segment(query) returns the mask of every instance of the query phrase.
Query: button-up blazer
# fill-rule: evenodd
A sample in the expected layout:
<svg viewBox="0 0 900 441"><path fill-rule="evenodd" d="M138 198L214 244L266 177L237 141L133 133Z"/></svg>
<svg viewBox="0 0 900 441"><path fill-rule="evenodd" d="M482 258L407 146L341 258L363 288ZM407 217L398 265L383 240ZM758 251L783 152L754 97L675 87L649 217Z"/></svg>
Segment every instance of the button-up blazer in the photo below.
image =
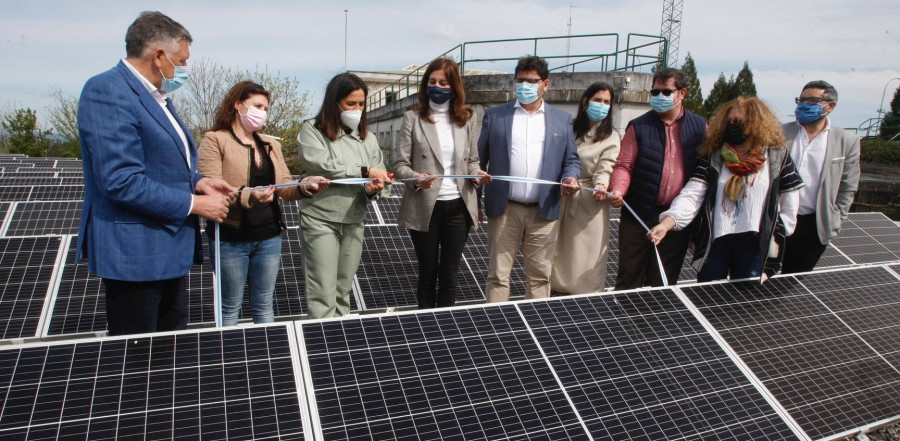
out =
<svg viewBox="0 0 900 441"><path fill-rule="evenodd" d="M816 220L819 239L822 244L828 244L838 233L842 223L848 214L856 193L860 177L859 159L860 153L860 138L838 127L832 125L829 131L825 152L826 156L819 183L806 182L806 185L816 185L819 189L816 205ZM801 127L799 123L795 121L782 126L788 149L792 147Z"/></svg>
<svg viewBox="0 0 900 441"><path fill-rule="evenodd" d="M396 179L412 178L415 173L422 173L433 175L446 174L443 162L443 156L437 129L434 123L423 121L415 111L406 111L403 116L398 145L394 150L394 175ZM419 231L428 231L429 224L441 184L440 178L430 189L419 188L414 181L405 181L406 191L403 196L398 217L398 224L406 228ZM477 148L478 130L474 116L462 128L451 122L454 144L454 152L453 156L455 175L471 175L480 170ZM455 179L459 192L466 206L473 225L478 229L477 198L474 182L470 179Z"/></svg>

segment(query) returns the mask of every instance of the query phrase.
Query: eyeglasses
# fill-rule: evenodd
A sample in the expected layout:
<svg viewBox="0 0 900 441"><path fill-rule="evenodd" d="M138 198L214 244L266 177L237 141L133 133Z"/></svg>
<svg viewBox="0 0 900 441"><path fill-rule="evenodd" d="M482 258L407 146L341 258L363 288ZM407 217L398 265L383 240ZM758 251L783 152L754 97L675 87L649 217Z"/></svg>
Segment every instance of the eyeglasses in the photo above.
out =
<svg viewBox="0 0 900 441"><path fill-rule="evenodd" d="M649 93L653 96L658 96L661 92L664 96L668 97L673 93L678 91L678 89L651 89Z"/></svg>
<svg viewBox="0 0 900 441"><path fill-rule="evenodd" d="M833 100L820 97L795 97L795 103L798 104L804 103L817 104L823 101L828 102L835 101Z"/></svg>
<svg viewBox="0 0 900 441"><path fill-rule="evenodd" d="M539 83L544 80L538 78L516 78L514 79L515 83L524 83L535 84Z"/></svg>

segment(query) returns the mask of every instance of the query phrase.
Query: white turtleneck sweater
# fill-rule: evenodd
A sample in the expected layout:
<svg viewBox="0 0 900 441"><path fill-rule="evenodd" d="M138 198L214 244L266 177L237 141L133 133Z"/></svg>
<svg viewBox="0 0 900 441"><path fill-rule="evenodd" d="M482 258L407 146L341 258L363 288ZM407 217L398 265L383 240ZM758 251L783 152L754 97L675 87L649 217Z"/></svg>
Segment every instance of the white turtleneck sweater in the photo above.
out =
<svg viewBox="0 0 900 441"><path fill-rule="evenodd" d="M437 104L429 100L429 104L432 111L432 117L435 122L435 127L438 135L442 157L441 159L445 175L455 175L454 152L455 145L454 143L452 122L449 115L450 101L441 104ZM461 197L457 184L455 179L441 179L441 184L437 198L437 200L453 200Z"/></svg>

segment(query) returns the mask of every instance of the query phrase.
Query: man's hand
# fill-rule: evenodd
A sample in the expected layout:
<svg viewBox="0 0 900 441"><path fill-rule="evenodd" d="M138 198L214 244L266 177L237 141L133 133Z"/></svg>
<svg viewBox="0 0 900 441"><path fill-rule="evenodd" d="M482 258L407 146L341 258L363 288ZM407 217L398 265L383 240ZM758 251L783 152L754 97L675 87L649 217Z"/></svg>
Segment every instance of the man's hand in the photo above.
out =
<svg viewBox="0 0 900 441"><path fill-rule="evenodd" d="M598 201L602 201L607 199L607 192L606 187L602 184L598 184L593 187L597 191L593 193L593 198Z"/></svg>
<svg viewBox="0 0 900 441"><path fill-rule="evenodd" d="M213 221L217 223L223 222L229 210L229 200L226 196L217 195L194 195L193 204L191 213Z"/></svg>
<svg viewBox="0 0 900 441"><path fill-rule="evenodd" d="M613 191L609 193L611 194L606 196L607 200L612 207L617 208L621 208L624 204L624 199L621 191Z"/></svg>
<svg viewBox="0 0 900 441"><path fill-rule="evenodd" d="M195 189L198 194L205 195L216 195L228 198L228 202L229 204L234 201L238 194L236 189L222 179L205 177L197 182Z"/></svg>
<svg viewBox="0 0 900 441"><path fill-rule="evenodd" d="M475 179L475 183L479 186L482 186L487 184L491 182L492 180L492 176L486 172L482 170L479 170L473 173L476 175L480 175L481 177Z"/></svg>
<svg viewBox="0 0 900 441"><path fill-rule="evenodd" d="M567 177L562 180L561 184L561 190L564 195L570 195L574 194L579 190L579 186L577 180L572 177Z"/></svg>

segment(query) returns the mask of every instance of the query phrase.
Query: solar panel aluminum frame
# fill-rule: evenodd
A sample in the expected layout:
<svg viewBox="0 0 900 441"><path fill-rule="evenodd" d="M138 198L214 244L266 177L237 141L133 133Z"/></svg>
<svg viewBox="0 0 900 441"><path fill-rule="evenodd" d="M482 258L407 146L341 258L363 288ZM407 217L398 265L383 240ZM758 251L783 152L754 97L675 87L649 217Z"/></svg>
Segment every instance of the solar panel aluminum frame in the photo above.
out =
<svg viewBox="0 0 900 441"><path fill-rule="evenodd" d="M57 254L47 293L45 297L40 319L37 326L35 337L44 337L46 331L49 327L49 324L56 298L64 266L69 245L72 239L72 235L63 235L60 243L60 247Z"/></svg>
<svg viewBox="0 0 900 441"><path fill-rule="evenodd" d="M4 218L0 224L0 237L7 237L6 234L9 228L16 209L18 205L18 202L10 202Z"/></svg>

